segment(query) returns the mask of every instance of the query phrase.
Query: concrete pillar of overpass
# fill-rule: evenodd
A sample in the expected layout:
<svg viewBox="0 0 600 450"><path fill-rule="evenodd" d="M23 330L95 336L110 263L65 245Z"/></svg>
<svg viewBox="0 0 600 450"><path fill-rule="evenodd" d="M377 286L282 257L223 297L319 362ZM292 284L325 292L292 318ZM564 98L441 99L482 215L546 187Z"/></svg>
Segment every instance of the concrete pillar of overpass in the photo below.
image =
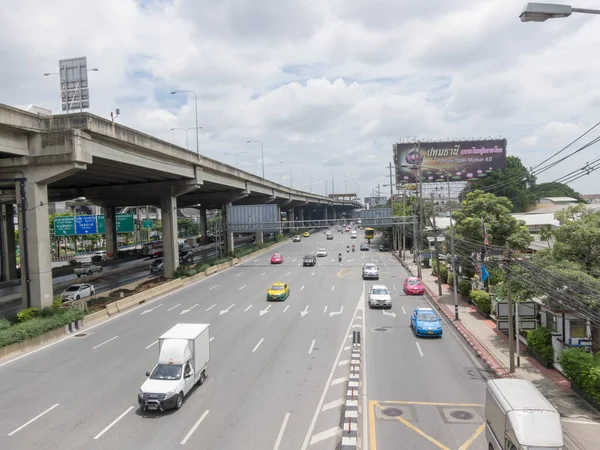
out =
<svg viewBox="0 0 600 450"><path fill-rule="evenodd" d="M327 221L329 220L329 213L328 209L329 209L326 205L324 208L324 220Z"/></svg>
<svg viewBox="0 0 600 450"><path fill-rule="evenodd" d="M295 212L296 214L295 208L290 208L288 212L288 229L290 233L292 233L295 226Z"/></svg>
<svg viewBox="0 0 600 450"><path fill-rule="evenodd" d="M105 229L106 251L106 256L107 260L116 260L118 257L118 244L116 226L116 212L115 207L109 204L103 204L103 210L105 221Z"/></svg>
<svg viewBox="0 0 600 450"><path fill-rule="evenodd" d="M234 233L227 228L227 207L231 207L233 203L229 203L224 205L222 210L223 224L223 233L225 244L225 250L227 255L233 255L235 251Z"/></svg>
<svg viewBox="0 0 600 450"><path fill-rule="evenodd" d="M208 243L207 232L208 232L207 223L207 213L206 208L200 206L199 211L199 225L202 243L204 244Z"/></svg>
<svg viewBox="0 0 600 450"><path fill-rule="evenodd" d="M256 244L260 244L264 243L264 233L263 231L259 231L255 233L255 242Z"/></svg>
<svg viewBox="0 0 600 450"><path fill-rule="evenodd" d="M24 191L26 198L26 203L22 204L20 183L16 182L16 191L17 207L20 212L25 211L25 214L20 214L18 222L19 228L19 238L22 296L22 308L32 307L40 309L52 305L53 293L50 238L48 215L48 197L47 184L25 181L24 186Z"/></svg>
<svg viewBox="0 0 600 450"><path fill-rule="evenodd" d="M162 225L163 258L164 264L164 278L171 279L175 277L175 272L179 265L179 251L178 238L177 215L177 198L169 194L161 197Z"/></svg>
<svg viewBox="0 0 600 450"><path fill-rule="evenodd" d="M15 210L13 204L2 204L0 207L0 240L1 250L0 254L1 258L1 269L2 267L1 280L4 281L14 280L17 278L16 261L16 245L14 219Z"/></svg>
<svg viewBox="0 0 600 450"><path fill-rule="evenodd" d="M304 209L300 209L299 211L299 215L300 227L304 227Z"/></svg>

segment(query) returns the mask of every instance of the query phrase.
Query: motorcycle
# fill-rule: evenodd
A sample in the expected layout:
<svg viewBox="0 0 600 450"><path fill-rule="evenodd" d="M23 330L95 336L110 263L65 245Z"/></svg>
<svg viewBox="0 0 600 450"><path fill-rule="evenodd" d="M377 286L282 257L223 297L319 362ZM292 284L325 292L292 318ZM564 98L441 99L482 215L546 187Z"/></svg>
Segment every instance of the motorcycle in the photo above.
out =
<svg viewBox="0 0 600 450"><path fill-rule="evenodd" d="M353 245L352 250L352 252L355 252L355 248Z"/></svg>
<svg viewBox="0 0 600 450"><path fill-rule="evenodd" d="M342 257L340 254L338 257L338 261L341 262L342 261Z"/></svg>
<svg viewBox="0 0 600 450"><path fill-rule="evenodd" d="M349 247L348 246L346 250L348 254L350 251Z"/></svg>

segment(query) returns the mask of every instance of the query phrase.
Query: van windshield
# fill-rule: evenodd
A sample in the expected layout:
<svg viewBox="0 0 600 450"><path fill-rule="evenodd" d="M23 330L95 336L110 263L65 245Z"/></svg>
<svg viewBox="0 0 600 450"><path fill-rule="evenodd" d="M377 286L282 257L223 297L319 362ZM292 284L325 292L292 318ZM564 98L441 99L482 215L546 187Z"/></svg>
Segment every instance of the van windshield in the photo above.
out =
<svg viewBox="0 0 600 450"><path fill-rule="evenodd" d="M158 364L150 375L150 379L157 380L177 380L181 379L182 365L164 364Z"/></svg>

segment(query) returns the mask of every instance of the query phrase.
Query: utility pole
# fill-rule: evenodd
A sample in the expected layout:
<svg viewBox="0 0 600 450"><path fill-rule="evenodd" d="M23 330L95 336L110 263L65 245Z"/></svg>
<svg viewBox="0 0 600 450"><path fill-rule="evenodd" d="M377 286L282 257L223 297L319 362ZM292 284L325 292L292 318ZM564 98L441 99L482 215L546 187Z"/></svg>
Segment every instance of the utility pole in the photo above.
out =
<svg viewBox="0 0 600 450"><path fill-rule="evenodd" d="M422 191L421 168L419 165L418 172L419 194L419 206L420 210L419 219L418 240L420 240L423 228L424 212L424 203ZM421 279L422 277L422 264L420 256L420 252L417 259L417 264L418 278ZM420 248L421 243L419 242L417 248Z"/></svg>
<svg viewBox="0 0 600 450"><path fill-rule="evenodd" d="M513 304L511 297L511 267L512 253L510 248L507 243L507 256L508 256L506 265L507 271L506 275L507 293L508 318L508 322L509 346L509 369L510 373L515 373L515 360L514 362L515 347L513 315Z"/></svg>
<svg viewBox="0 0 600 450"><path fill-rule="evenodd" d="M392 212L391 216L394 217L394 197L393 186L394 188L392 169L394 168L391 161L387 167L389 170L389 176L390 196L391 208ZM398 242L396 232L396 228L392 223L392 249L393 251L397 250ZM392 221L393 224L393 218Z"/></svg>
<svg viewBox="0 0 600 450"><path fill-rule="evenodd" d="M431 192L432 210L433 223L434 235L434 243L436 262L436 268L438 276L437 275L438 283L438 295L441 296L442 294L442 285L440 273L440 266L438 246L438 231L436 226L435 209L434 198L434 194Z"/></svg>
<svg viewBox="0 0 600 450"><path fill-rule="evenodd" d="M406 236L406 213L405 215L406 209L406 192L404 189L403 193L402 220L402 259L405 260L406 242L405 238Z"/></svg>

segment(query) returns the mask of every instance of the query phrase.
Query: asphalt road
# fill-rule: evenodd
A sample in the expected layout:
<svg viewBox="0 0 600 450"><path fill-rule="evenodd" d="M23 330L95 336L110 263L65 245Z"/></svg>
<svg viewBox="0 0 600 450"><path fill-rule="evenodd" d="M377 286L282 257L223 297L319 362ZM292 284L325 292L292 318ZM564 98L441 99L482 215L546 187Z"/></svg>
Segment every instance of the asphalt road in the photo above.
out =
<svg viewBox="0 0 600 450"><path fill-rule="evenodd" d="M108 266L104 272L105 275L91 282L96 289L97 293L109 291L136 281L147 279L162 275L163 274L150 274L148 267L152 260L148 257L146 266L135 268L131 268L141 260L130 261L112 266ZM8 302L0 303L0 317L8 317L16 315L18 311L22 310L21 300L17 299ZM217 251L212 246L201 250L194 254L194 262L200 262L202 259L215 257ZM20 293L22 285L18 284L0 290L0 297ZM72 280L74 284L78 282L78 277L74 274L53 278L53 284L63 283ZM237 244L237 248L242 248L253 244L252 243ZM61 293L62 289L55 291L55 295Z"/></svg>
<svg viewBox="0 0 600 450"><path fill-rule="evenodd" d="M278 249L285 257L283 265L271 266L267 254L147 303L96 326L84 329L81 337L70 337L30 354L0 363L0 448L15 449L163 449L181 446L206 449L251 449L297 450L333 448L340 439L340 408L346 391L351 342L348 337L355 315L360 312L363 283L360 277L360 267L365 257L359 253L346 255L341 265L335 255L351 242L348 234L335 234L334 241L327 241L321 232L298 243L285 243ZM137 406L137 392L158 358L157 338L178 322L201 322L211 324L211 359L206 382L189 395L180 411L142 414ZM291 296L282 303L266 303L266 289L275 281L286 281L291 287ZM331 253L325 258L319 258L317 267L301 267L302 255L316 252L317 247L326 247Z"/></svg>
<svg viewBox="0 0 600 450"><path fill-rule="evenodd" d="M361 421L368 433L369 450L413 449L418 450L441 449L446 450L487 449L483 427L484 419L485 386L486 372L468 352L448 322L443 324L444 336L440 339L417 338L410 327L410 315L415 308L431 306L423 296L405 296L402 286L407 273L392 255L385 253L374 253L371 258L380 266L380 281L365 281L366 292L375 283L385 284L393 293L393 309L385 311L365 309L365 316L366 380L369 415L364 415Z"/></svg>

